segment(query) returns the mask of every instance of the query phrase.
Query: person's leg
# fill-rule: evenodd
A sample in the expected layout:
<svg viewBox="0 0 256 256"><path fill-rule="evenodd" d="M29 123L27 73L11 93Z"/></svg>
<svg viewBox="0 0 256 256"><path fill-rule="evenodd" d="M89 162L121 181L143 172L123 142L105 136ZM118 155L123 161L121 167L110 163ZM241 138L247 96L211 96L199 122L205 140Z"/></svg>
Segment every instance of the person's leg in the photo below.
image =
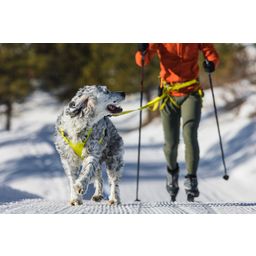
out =
<svg viewBox="0 0 256 256"><path fill-rule="evenodd" d="M187 170L188 174L192 175L196 175L199 161L199 154L200 154L198 142L198 129L201 117L201 111L202 101L200 96L196 93L189 95L183 103L181 107L182 124L183 130L183 135L185 147L185 158Z"/></svg>
<svg viewBox="0 0 256 256"><path fill-rule="evenodd" d="M199 160L199 154L200 154L198 142L198 138L197 134L201 116L201 107L202 103L201 98L198 94L189 95L185 102L182 105L181 109L183 125L183 135L185 146L185 158L187 170L187 174L185 178L185 182L184 183L186 192L188 196L188 201L193 201L195 197L199 196L198 184L197 179L197 171Z"/></svg>
<svg viewBox="0 0 256 256"><path fill-rule="evenodd" d="M166 188L171 197L171 201L176 201L176 197L179 190L178 182L179 176L179 167L177 163L177 154L179 141L180 131L180 110L174 106L169 102L161 112L161 116L162 120L164 135L164 152L167 164L167 171Z"/></svg>
<svg viewBox="0 0 256 256"><path fill-rule="evenodd" d="M165 107L161 112L161 116L163 128L164 136L164 152L167 164L167 166L170 171L178 169L177 168L177 156L179 140L180 132L180 120L181 114L180 109L179 109L172 105L172 103L168 102Z"/></svg>

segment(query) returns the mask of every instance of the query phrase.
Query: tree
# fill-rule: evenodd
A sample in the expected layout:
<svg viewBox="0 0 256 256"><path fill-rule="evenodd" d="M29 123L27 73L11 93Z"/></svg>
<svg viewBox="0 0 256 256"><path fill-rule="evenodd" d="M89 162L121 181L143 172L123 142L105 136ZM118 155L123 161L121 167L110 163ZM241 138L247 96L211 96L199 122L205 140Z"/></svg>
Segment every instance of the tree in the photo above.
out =
<svg viewBox="0 0 256 256"><path fill-rule="evenodd" d="M111 90L122 90L128 93L134 93L140 91L141 69L135 64L135 54L137 50L137 44L90 44L90 48L91 56L90 61L87 66L84 67L83 78L84 81L89 81L95 84L107 84ZM150 65L146 66L144 70L145 73L144 90L147 102L152 98L152 89L156 89L160 81L158 80L159 66L158 58L154 58ZM154 117L157 112L151 112L149 110L145 123L149 123Z"/></svg>
<svg viewBox="0 0 256 256"><path fill-rule="evenodd" d="M22 101L31 93L33 89L30 80L30 72L31 68L28 63L29 49L29 45L25 44L0 44L0 104L5 106L5 110L6 120L5 129L10 131L11 127L11 120L13 109L13 103Z"/></svg>
<svg viewBox="0 0 256 256"><path fill-rule="evenodd" d="M247 72L249 63L248 60L248 56L246 52L246 46L242 44L219 43L214 45L220 57L220 64L216 70L216 74L214 76L215 86L224 86L227 84L238 81L247 77ZM201 67L200 74L200 80L204 87L204 88L208 88L208 79L207 75ZM200 63L204 62L201 55Z"/></svg>
<svg viewBox="0 0 256 256"><path fill-rule="evenodd" d="M79 88L87 84L104 84L113 90L121 90L130 93L140 91L140 69L135 63L135 53L137 49L137 44L109 44L99 43L97 44L35 44L31 45L31 52L30 62L33 67L33 76L38 79L41 88L48 91L55 95L62 100L72 97ZM145 90L148 101L150 98L150 94L152 87L156 88L155 84L157 81L157 75L152 64L145 69L146 74L145 85Z"/></svg>
<svg viewBox="0 0 256 256"><path fill-rule="evenodd" d="M9 130L11 126L12 107L14 102L21 102L35 89L32 85L31 81L36 81L40 88L49 92L62 100L71 98L79 88L87 84L104 84L113 90L121 90L131 94L140 90L141 70L135 63L135 54L137 50L137 44L120 43L70 44L57 43L59 44L0 44L0 104L5 105L6 123L5 128ZM248 55L246 51L246 46L242 44L214 44L219 53L221 61L214 77L215 86L222 86L231 82L250 77L255 76L255 70L248 73L248 66L252 66L252 59L248 60ZM147 101L156 96L156 90L159 85L160 81L158 77L159 73L159 60L155 56L149 65L145 66L144 87L145 96ZM207 88L208 82L207 76L201 67L200 72L200 80L203 86ZM148 112L148 122L154 117L155 113ZM203 61L201 56L200 63Z"/></svg>
<svg viewBox="0 0 256 256"><path fill-rule="evenodd" d="M30 63L33 67L33 77L38 80L41 89L45 90L50 92L61 100L67 99L72 95L83 85L82 76L82 72L83 68L87 65L90 60L89 44L63 44L59 43L57 44L31 44L31 52Z"/></svg>

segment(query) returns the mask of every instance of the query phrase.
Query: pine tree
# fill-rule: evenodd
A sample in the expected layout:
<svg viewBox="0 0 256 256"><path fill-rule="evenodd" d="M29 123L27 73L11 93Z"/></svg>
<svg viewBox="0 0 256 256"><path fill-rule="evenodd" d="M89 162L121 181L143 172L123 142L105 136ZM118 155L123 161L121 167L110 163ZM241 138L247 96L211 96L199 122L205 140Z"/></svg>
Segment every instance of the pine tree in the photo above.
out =
<svg viewBox="0 0 256 256"><path fill-rule="evenodd" d="M29 45L25 44L0 44L0 104L5 106L5 110L6 120L5 129L10 131L11 127L11 120L13 109L13 103L23 101L32 91L32 87L30 81L30 72L31 68L28 63Z"/></svg>
<svg viewBox="0 0 256 256"><path fill-rule="evenodd" d="M89 54L90 56L89 48L88 44L31 44L31 56L30 61L33 66L33 75L37 80L39 84L41 89L45 90L50 92L57 97L62 100L69 98L72 95L83 85L82 77L82 73L83 67L87 65L90 60Z"/></svg>
<svg viewBox="0 0 256 256"><path fill-rule="evenodd" d="M245 50L246 46L242 44L219 43L214 45L220 57L220 63L216 70L216 74L214 74L215 86L224 86L227 84L246 78L247 74L248 64L249 66L248 57ZM207 75L201 67L200 72L200 80L204 88L208 88L208 79ZM200 59L200 66L203 61L203 58Z"/></svg>

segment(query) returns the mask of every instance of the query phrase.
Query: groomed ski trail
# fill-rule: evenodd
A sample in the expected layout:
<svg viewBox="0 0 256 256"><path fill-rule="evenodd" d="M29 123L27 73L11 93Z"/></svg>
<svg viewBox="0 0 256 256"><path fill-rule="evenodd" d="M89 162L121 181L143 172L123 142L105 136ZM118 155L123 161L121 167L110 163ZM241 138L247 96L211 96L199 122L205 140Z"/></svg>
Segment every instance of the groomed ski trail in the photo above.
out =
<svg viewBox="0 0 256 256"><path fill-rule="evenodd" d="M16 202L8 203L0 205L0 213L3 214L256 214L256 203L237 203L233 202L221 203L207 203L199 202L189 203L185 202L183 203L177 202L173 203L169 202L142 202L126 203L116 206L111 206L107 204L107 202L96 203L91 201L83 201L84 205L72 207L68 205L67 202L61 201L51 201L39 199L29 199Z"/></svg>

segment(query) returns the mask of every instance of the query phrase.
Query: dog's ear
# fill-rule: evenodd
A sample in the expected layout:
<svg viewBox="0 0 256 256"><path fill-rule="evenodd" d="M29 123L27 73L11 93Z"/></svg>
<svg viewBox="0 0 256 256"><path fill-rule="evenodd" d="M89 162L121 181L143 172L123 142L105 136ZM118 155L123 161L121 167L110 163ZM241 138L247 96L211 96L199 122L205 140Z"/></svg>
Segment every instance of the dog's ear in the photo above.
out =
<svg viewBox="0 0 256 256"><path fill-rule="evenodd" d="M77 99L77 98L72 99L65 111L65 113L73 118L74 117L79 115L81 117L85 115L86 115L89 117L94 116L95 112L96 103L96 99L95 97L83 95Z"/></svg>
<svg viewBox="0 0 256 256"><path fill-rule="evenodd" d="M88 97L85 101L85 114L91 117L94 116L96 107L97 100L96 97L93 97L92 96Z"/></svg>
<svg viewBox="0 0 256 256"><path fill-rule="evenodd" d="M89 101L89 97L87 97L84 101L84 105L86 109L87 106Z"/></svg>
<svg viewBox="0 0 256 256"><path fill-rule="evenodd" d="M74 117L81 113L82 109L86 107L88 101L88 97L85 98L85 97L82 98L74 97L68 105L65 111L65 113L73 118Z"/></svg>
<svg viewBox="0 0 256 256"><path fill-rule="evenodd" d="M95 108L95 100L97 99L93 98L95 97L89 96L84 95L80 97L79 102L80 100L79 106L81 106L85 109L90 108Z"/></svg>

